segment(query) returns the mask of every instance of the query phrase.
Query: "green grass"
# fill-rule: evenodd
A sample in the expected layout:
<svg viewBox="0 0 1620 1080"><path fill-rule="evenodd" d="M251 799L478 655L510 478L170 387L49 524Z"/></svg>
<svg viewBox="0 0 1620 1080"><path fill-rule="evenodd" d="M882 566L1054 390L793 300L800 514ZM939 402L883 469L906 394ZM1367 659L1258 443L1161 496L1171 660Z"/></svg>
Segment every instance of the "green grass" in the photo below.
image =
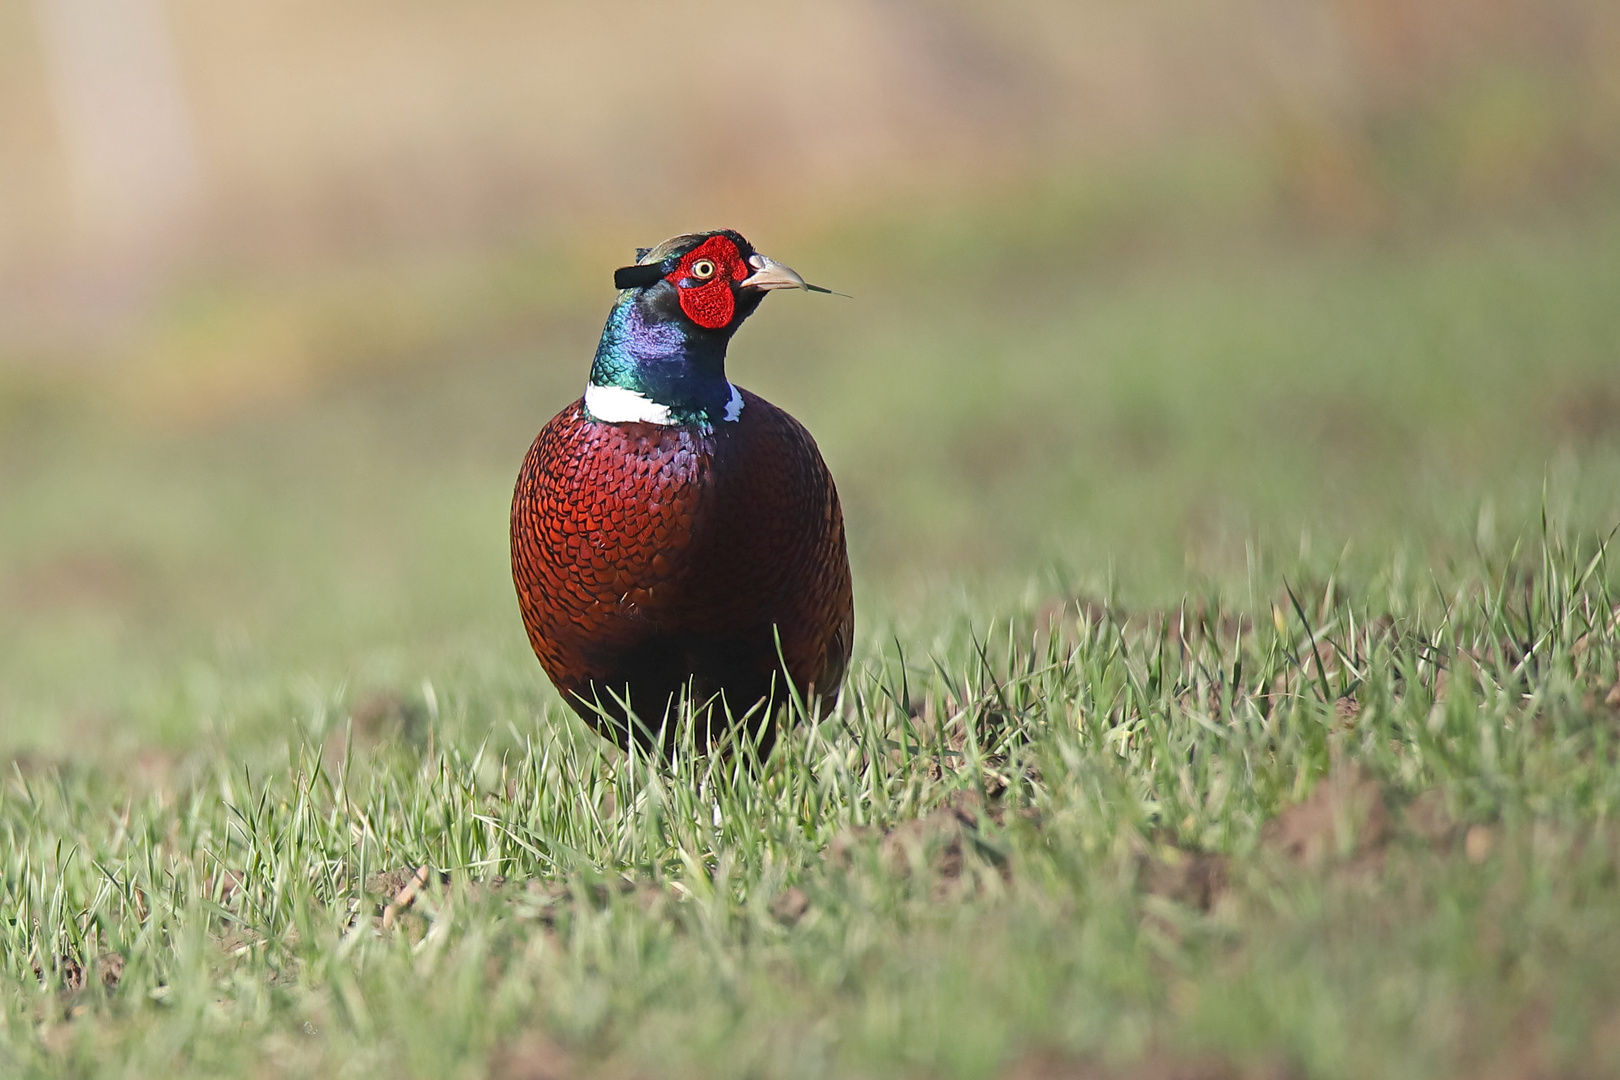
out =
<svg viewBox="0 0 1620 1080"><path fill-rule="evenodd" d="M1076 263L1038 229L897 224L866 246L835 236L791 263L861 299L772 303L734 346L733 376L794 410L817 435L843 490L858 578L857 664L837 714L798 727L766 764L684 758L668 769L609 752L567 715L528 654L506 578L504 507L526 441L580 383L601 311L570 307L511 347L477 334L440 357L367 374L345 368L314 394L180 424L144 419L116 392L65 380L0 383L0 752L0 1072L21 1075L773 1076L1620 1075L1620 851L1609 820L1620 792L1620 567L1603 543L1620 516L1620 217L1596 213L1381 250L1269 247ZM413 903L395 901L417 867L429 870Z"/></svg>
<svg viewBox="0 0 1620 1080"><path fill-rule="evenodd" d="M993 626L951 621L913 657L868 656L836 717L800 726L765 766L683 757L671 769L610 753L551 705L536 724L531 691L475 674L392 703L392 726L336 697L311 703L283 759L210 745L175 763L169 782L133 792L96 767L16 766L0 801L8 916L0 956L8 987L4 1052L11 1072L149 1075L178 1060L181 1073L480 1075L487 1056L568 1054L577 1069L651 1075L991 1075L1027 1054L1122 1062L1143 1054L1277 1064L1320 1076L1432 1076L1510 1057L1526 1069L1614 1069L1611 1033L1620 1001L1620 851L1608 821L1620 795L1618 709L1598 701L1620 658L1615 601L1620 575L1600 548L1551 545L1435 578L1386 573L1265 598L1275 606L1137 613L1067 607L1037 636L1028 617ZM431 867L421 899L380 919L402 878L367 892L373 873Z"/></svg>

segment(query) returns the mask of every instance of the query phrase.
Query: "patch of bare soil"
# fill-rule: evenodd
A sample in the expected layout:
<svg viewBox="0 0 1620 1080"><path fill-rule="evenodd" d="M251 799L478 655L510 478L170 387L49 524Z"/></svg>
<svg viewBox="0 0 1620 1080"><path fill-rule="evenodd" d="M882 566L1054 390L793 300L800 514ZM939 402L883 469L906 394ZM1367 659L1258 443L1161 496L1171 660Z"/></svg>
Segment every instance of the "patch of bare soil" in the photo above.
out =
<svg viewBox="0 0 1620 1080"><path fill-rule="evenodd" d="M35 749L23 749L11 753L0 765L0 779L19 778L26 782L39 777L46 777L71 770L73 763L66 755Z"/></svg>
<svg viewBox="0 0 1620 1080"><path fill-rule="evenodd" d="M1393 813L1393 818L1384 822L1369 820L1364 837L1350 859L1373 857L1397 834L1425 846L1438 853L1461 851L1470 863L1483 863L1498 847L1498 830L1486 824L1460 822L1452 814L1441 789L1430 789L1421 793ZM1373 798L1363 779L1360 793L1349 796L1352 802L1358 799L1365 801ZM1305 823L1297 821L1293 825L1297 832L1305 831ZM1320 813L1315 824L1321 824Z"/></svg>
<svg viewBox="0 0 1620 1080"><path fill-rule="evenodd" d="M382 746L401 745L420 747L426 743L430 727L430 717L424 704L395 691L381 691L364 697L350 710L348 723L339 725L329 733L322 749L323 759L329 767L335 767L351 749L371 750Z"/></svg>
<svg viewBox="0 0 1620 1080"><path fill-rule="evenodd" d="M680 900L673 890L622 878L584 885L548 879L513 879L498 877L468 882L451 891L451 874L424 865L401 867L368 875L363 884L362 897L350 902L350 928L368 924L374 931L404 933L411 941L421 938L432 921L443 919L451 904L463 900L476 903L495 895L514 907L516 917L537 922L550 930L581 902L600 909L617 896L631 897L643 912L660 918L665 907ZM251 883L243 872L223 868L204 878L201 892L228 911L239 910ZM220 944L229 953L258 944L256 936L240 924L221 938Z"/></svg>
<svg viewBox="0 0 1620 1080"><path fill-rule="evenodd" d="M426 706L391 690L365 697L350 713L355 739L370 744L402 740L414 744L425 740L430 718Z"/></svg>
<svg viewBox="0 0 1620 1080"><path fill-rule="evenodd" d="M1055 637L1064 648L1071 648L1079 639L1089 636L1092 629L1114 615L1106 602L1098 598L1085 595L1055 595L1046 597L1038 606L1034 618L1035 652L1044 655L1051 639Z"/></svg>
<svg viewBox="0 0 1620 1080"><path fill-rule="evenodd" d="M1393 835L1393 823L1381 785L1356 764L1341 767L1318 783L1308 798L1281 811L1262 831L1262 844L1266 849L1291 861L1315 869L1331 864L1375 865Z"/></svg>
<svg viewBox="0 0 1620 1080"><path fill-rule="evenodd" d="M977 782L991 799L999 799L1011 785L1013 764L1009 757L1012 745L1021 738L1007 714L993 702L981 701L964 706L952 693L938 700L930 693L912 707L909 717L929 742L921 749L926 774L931 781L941 781L948 775L961 776L976 758L979 768ZM1039 781L1038 769L1026 765L1025 778ZM969 755L970 741L977 745L977 755Z"/></svg>
<svg viewBox="0 0 1620 1080"><path fill-rule="evenodd" d="M993 878L1003 884L1012 880L1009 854L980 830L983 813L976 797L962 796L952 805L942 806L922 817L903 822L880 832L871 828L850 829L836 837L828 848L827 862L834 867L849 868L857 851L875 843L877 864L884 870L896 876L930 882L936 899L948 899L979 891Z"/></svg>
<svg viewBox="0 0 1620 1080"><path fill-rule="evenodd" d="M129 610L150 603L155 593L153 585L154 571L132 556L113 555L102 552L69 552L56 555L15 575L0 579L0 599L15 609L34 614L77 608Z"/></svg>
<svg viewBox="0 0 1620 1080"><path fill-rule="evenodd" d="M403 867L368 875L364 883L364 891L369 895L406 905L412 902L421 889L427 885L431 875L428 866L415 867ZM448 875L439 874L440 883L448 882Z"/></svg>
<svg viewBox="0 0 1620 1080"><path fill-rule="evenodd" d="M55 1014L58 1019L73 1020L86 1014L92 1006L80 999L84 992L98 986L108 992L116 990L122 979L126 963L124 956L116 952L106 951L98 954L87 964L78 957L71 955L57 956L54 967L59 983L56 1006L61 1011ZM43 985L47 980L47 973L37 963L32 970ZM66 1033L58 1033L59 1038Z"/></svg>
<svg viewBox="0 0 1620 1080"><path fill-rule="evenodd" d="M1589 445L1620 437L1620 384L1612 380L1594 380L1586 384L1569 387L1554 400L1548 416L1548 426L1554 436L1563 441L1579 445Z"/></svg>
<svg viewBox="0 0 1620 1080"><path fill-rule="evenodd" d="M412 938L426 928L420 909L426 897L432 904L449 903L459 897L475 903L493 895L514 906L516 916L552 928L580 904L600 909L617 897L630 898L643 913L659 919L679 898L674 890L627 878L615 878L586 885L550 879L522 879L499 877L469 882L455 892L429 894L450 885L451 875L424 866L400 868L367 876L364 890L373 903L370 916L377 931L402 930Z"/></svg>
<svg viewBox="0 0 1620 1080"><path fill-rule="evenodd" d="M577 1074L572 1056L543 1034L530 1032L497 1047L490 1059L488 1074L490 1080L567 1080Z"/></svg>
<svg viewBox="0 0 1620 1080"><path fill-rule="evenodd" d="M1185 907L1202 912L1210 912L1229 886L1227 857L1216 853L1192 852L1171 846L1163 846L1141 857L1138 863L1137 886L1143 893L1170 900Z"/></svg>
<svg viewBox="0 0 1620 1080"><path fill-rule="evenodd" d="M205 897L216 899L220 905L228 908L233 907L246 888L247 882L243 872L228 869L224 869L215 874L206 875L202 882L202 892Z"/></svg>
<svg viewBox="0 0 1620 1080"><path fill-rule="evenodd" d="M1401 815L1401 823L1405 833L1436 848L1451 846L1460 827L1450 813L1443 792L1438 789L1431 789L1420 794L1405 807Z"/></svg>
<svg viewBox="0 0 1620 1080"><path fill-rule="evenodd" d="M70 995L77 994L96 982L108 990L115 989L121 980L125 965L125 958L120 954L113 952L103 952L88 966L75 957L65 957L60 960L59 969L63 992Z"/></svg>
<svg viewBox="0 0 1620 1080"><path fill-rule="evenodd" d="M1021 1058L1000 1075L1000 1080L1293 1080L1304 1075L1300 1071L1277 1061L1243 1063L1219 1057L1189 1057L1152 1053L1136 1062L1128 1064L1109 1064L1072 1058L1050 1053L1034 1053Z"/></svg>
<svg viewBox="0 0 1620 1080"><path fill-rule="evenodd" d="M770 914L779 922L788 926L796 925L809 911L812 905L808 894L801 887L793 886L774 897L769 906Z"/></svg>
<svg viewBox="0 0 1620 1080"><path fill-rule="evenodd" d="M403 868L371 875L365 881L366 892L374 896L388 898L380 915L380 927L385 930L390 929L398 922L403 913L411 909L417 899L429 885L435 876L427 865L414 868ZM448 876L442 873L437 876L441 885L448 881Z"/></svg>
<svg viewBox="0 0 1620 1080"><path fill-rule="evenodd" d="M1464 1015L1454 1043L1455 1076L1481 1080L1560 1080L1613 1075L1616 1054L1620 1049L1620 1014L1591 1002L1595 1022L1586 1039L1575 1041L1559 1035L1556 1022L1561 1006L1540 996L1509 1010L1482 1010Z"/></svg>

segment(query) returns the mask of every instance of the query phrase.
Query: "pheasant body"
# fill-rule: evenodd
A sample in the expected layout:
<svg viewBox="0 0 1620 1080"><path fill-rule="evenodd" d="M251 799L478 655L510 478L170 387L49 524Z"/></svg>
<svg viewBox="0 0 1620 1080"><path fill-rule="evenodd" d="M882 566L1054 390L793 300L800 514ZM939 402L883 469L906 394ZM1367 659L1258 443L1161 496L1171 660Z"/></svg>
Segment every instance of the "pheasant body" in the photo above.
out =
<svg viewBox="0 0 1620 1080"><path fill-rule="evenodd" d="M724 233L674 238L642 259L674 266L674 280L624 291L607 324L588 391L543 428L525 459L514 495L511 536L514 580L529 640L544 669L575 712L613 742L673 751L672 707L685 694L696 709L698 750L706 750L727 716L744 720L764 751L774 736L772 715L794 690L804 702L828 701L836 692L851 652L853 605L842 518L835 485L809 432L786 412L724 380L724 348L730 334L763 297L747 280L772 277L740 236ZM701 282L724 274L730 308L712 299L691 307L720 326L693 319L679 292L695 261ZM728 244L735 261L757 273L744 274L727 265Z"/></svg>

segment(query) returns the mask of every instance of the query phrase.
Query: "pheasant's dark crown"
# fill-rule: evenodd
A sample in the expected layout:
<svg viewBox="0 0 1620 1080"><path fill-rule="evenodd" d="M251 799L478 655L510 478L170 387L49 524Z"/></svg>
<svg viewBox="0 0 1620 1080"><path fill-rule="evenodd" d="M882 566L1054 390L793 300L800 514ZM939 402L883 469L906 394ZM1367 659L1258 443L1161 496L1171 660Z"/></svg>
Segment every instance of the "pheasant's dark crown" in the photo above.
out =
<svg viewBox="0 0 1620 1080"><path fill-rule="evenodd" d="M733 230L725 229L705 232L685 233L670 237L653 248L637 248L637 265L659 265L667 275L675 269L680 259L714 238L722 237L730 241L739 251L743 259L755 253L753 246L740 234Z"/></svg>

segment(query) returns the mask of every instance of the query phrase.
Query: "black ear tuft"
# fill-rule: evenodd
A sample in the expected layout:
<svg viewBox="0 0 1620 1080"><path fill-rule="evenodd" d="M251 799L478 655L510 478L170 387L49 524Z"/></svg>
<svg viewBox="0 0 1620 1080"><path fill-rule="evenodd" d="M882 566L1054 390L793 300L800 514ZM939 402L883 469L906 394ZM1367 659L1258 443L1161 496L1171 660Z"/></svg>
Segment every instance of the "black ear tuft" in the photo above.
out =
<svg viewBox="0 0 1620 1080"><path fill-rule="evenodd" d="M614 286L619 289L626 289L644 287L655 284L664 277L661 264L649 264L623 267L614 270Z"/></svg>
<svg viewBox="0 0 1620 1080"><path fill-rule="evenodd" d="M653 249L648 247L636 247L636 259L638 263L647 256L646 255Z"/></svg>

